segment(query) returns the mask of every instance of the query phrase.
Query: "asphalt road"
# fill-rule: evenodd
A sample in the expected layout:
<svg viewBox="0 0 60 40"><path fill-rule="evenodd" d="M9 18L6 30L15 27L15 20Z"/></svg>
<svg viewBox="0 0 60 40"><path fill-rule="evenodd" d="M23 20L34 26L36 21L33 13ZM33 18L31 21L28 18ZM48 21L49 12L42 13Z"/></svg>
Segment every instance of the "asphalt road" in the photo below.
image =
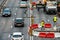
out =
<svg viewBox="0 0 60 40"><path fill-rule="evenodd" d="M25 26L23 27L16 28L13 26L14 22L14 20L16 17L19 18L26 17L26 15L22 12L26 9L19 8L19 2L22 0L8 0L5 5L5 6L10 8L12 12L12 16L10 17L4 17L0 16L0 40L10 40L10 39L9 35L14 32L22 32L24 34L24 38L25 40L29 40L28 30L29 24L29 18L24 18L24 20ZM26 8L28 11L29 9ZM27 10L27 15L28 13L28 12Z"/></svg>
<svg viewBox="0 0 60 40"><path fill-rule="evenodd" d="M3 1L4 0L0 0L0 5Z"/></svg>

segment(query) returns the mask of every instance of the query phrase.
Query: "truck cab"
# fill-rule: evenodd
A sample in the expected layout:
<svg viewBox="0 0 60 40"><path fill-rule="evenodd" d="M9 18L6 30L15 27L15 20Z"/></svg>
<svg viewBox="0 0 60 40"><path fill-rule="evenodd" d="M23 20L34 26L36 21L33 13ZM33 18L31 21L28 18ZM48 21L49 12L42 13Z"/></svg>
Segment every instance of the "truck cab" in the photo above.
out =
<svg viewBox="0 0 60 40"><path fill-rule="evenodd" d="M57 12L57 1L47 1L46 4L46 13L49 14L56 14Z"/></svg>

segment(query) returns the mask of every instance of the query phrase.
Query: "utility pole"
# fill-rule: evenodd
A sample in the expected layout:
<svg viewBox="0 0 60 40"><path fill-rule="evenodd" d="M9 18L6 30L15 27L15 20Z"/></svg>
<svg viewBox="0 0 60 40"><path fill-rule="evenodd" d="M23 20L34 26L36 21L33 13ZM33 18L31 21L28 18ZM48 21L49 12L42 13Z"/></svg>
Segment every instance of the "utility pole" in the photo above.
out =
<svg viewBox="0 0 60 40"><path fill-rule="evenodd" d="M30 0L30 6L29 4L30 8L29 11L30 9L30 27L34 22L33 14L32 10L33 12L32 5L32 0ZM32 29L27 29L30 30L31 33L28 34L32 34L30 36L30 40L33 40L32 31Z"/></svg>

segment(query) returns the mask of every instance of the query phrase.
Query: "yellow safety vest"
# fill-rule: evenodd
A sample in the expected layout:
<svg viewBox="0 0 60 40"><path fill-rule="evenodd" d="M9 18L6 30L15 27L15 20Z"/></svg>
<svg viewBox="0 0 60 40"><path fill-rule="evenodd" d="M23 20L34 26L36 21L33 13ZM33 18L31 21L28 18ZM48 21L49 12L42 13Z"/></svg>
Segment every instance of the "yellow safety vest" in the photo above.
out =
<svg viewBox="0 0 60 40"><path fill-rule="evenodd" d="M41 24L42 28L44 26L44 22L41 22L40 26Z"/></svg>
<svg viewBox="0 0 60 40"><path fill-rule="evenodd" d="M56 22L57 21L57 17L53 17L55 18L52 20Z"/></svg>

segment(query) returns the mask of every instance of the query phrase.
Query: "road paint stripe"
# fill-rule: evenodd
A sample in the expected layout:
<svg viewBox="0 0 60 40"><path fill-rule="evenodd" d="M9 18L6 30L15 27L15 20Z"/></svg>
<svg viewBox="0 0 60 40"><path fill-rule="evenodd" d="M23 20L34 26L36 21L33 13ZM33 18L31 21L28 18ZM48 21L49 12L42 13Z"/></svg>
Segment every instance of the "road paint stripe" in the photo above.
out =
<svg viewBox="0 0 60 40"><path fill-rule="evenodd" d="M13 28L13 26L10 27Z"/></svg>
<svg viewBox="0 0 60 40"><path fill-rule="evenodd" d="M9 33L8 38L10 38L10 34Z"/></svg>
<svg viewBox="0 0 60 40"><path fill-rule="evenodd" d="M15 20L13 19L12 19L13 21Z"/></svg>

